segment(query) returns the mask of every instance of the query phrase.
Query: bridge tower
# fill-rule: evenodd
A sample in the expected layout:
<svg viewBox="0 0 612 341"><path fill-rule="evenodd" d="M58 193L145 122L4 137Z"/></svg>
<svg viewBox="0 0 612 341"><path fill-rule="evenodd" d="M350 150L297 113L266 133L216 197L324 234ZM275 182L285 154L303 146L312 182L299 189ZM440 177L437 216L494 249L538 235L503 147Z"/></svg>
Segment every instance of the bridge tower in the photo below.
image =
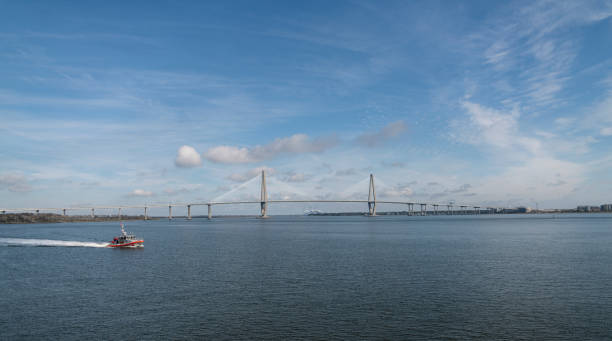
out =
<svg viewBox="0 0 612 341"><path fill-rule="evenodd" d="M260 203L261 207L261 218L267 218L267 196L267 190L266 185L265 170L262 170L261 180L262 178L261 187L261 195L260 199L261 199Z"/></svg>
<svg viewBox="0 0 612 341"><path fill-rule="evenodd" d="M376 216L376 200L375 189L374 178L373 174L370 174L369 192L368 199L368 203L369 215L372 216Z"/></svg>

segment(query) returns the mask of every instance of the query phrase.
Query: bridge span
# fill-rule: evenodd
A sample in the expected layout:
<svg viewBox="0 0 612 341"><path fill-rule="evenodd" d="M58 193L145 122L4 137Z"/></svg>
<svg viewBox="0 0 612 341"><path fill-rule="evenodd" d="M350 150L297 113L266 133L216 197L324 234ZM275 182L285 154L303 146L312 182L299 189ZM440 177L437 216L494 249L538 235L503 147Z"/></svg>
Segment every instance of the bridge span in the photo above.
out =
<svg viewBox="0 0 612 341"><path fill-rule="evenodd" d="M469 205L447 204L404 201L399 201L377 200L376 197L374 175L370 174L368 200L323 199L325 200L314 199L286 200L268 200L265 171L261 172L261 189L259 201L243 201L201 202L165 204L131 205L74 207L60 208L6 208L0 209L1 214L9 212L33 212L38 214L42 211L52 211L61 212L64 216L69 211L77 211L89 210L92 218L95 218L95 210L101 210L116 209L118 218L121 219L122 213L122 209L144 209L144 220L148 220L148 209L153 208L168 207L168 219L173 219L173 215L172 211L173 207L187 207L187 219L192 220L191 210L192 206L207 206L208 210L208 219L213 219L212 210L213 206L224 205L231 205L254 204L260 205L260 218L268 218L268 203L358 203L367 204L368 210L367 215L372 216L376 216L377 204L387 204L406 205L408 215L415 215L442 214L446 215L461 214L489 214L498 212L501 209L497 207L485 207ZM428 206L433 209L428 211Z"/></svg>

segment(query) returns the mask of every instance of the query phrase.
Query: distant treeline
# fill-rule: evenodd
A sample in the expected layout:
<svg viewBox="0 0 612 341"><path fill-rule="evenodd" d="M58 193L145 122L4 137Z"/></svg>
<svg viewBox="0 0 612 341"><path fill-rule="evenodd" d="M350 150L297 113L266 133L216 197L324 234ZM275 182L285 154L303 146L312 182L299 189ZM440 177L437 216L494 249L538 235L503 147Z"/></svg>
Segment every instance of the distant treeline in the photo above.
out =
<svg viewBox="0 0 612 341"><path fill-rule="evenodd" d="M111 221L117 221L119 220L117 215L106 215L108 216L101 215L97 215L93 217L90 215L64 215L49 213L6 213L4 214L0 214L0 224L11 224L34 223L50 223L73 222ZM144 220L144 215L136 216L132 216L122 215L120 220ZM152 218L148 217L148 219L155 219L157 218Z"/></svg>

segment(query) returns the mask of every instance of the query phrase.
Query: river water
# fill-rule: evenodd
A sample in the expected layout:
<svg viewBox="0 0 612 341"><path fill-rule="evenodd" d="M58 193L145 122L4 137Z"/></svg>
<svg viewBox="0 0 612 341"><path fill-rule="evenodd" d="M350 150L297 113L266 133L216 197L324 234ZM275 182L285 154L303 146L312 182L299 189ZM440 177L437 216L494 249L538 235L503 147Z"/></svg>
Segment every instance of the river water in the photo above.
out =
<svg viewBox="0 0 612 341"><path fill-rule="evenodd" d="M612 339L612 215L594 214L590 215L539 215L412 217L403 216L357 217L319 217L226 218L189 220L128 221L125 228L146 240L144 249L121 250L100 247L119 232L118 222L14 225L0 225L0 339L254 339L481 339L586 340Z"/></svg>

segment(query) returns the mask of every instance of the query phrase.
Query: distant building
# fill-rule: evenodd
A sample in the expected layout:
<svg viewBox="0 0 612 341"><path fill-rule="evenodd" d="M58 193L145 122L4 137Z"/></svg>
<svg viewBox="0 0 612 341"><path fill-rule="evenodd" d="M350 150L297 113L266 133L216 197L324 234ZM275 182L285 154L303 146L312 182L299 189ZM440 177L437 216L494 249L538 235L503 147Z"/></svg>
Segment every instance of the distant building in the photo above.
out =
<svg viewBox="0 0 612 341"><path fill-rule="evenodd" d="M588 212L590 211L590 207L588 206L577 206L577 207L576 211L579 212Z"/></svg>
<svg viewBox="0 0 612 341"><path fill-rule="evenodd" d="M598 206L590 206L590 212L600 212L600 207Z"/></svg>
<svg viewBox="0 0 612 341"><path fill-rule="evenodd" d="M612 212L612 204L602 204L600 207L600 211L605 212Z"/></svg>

